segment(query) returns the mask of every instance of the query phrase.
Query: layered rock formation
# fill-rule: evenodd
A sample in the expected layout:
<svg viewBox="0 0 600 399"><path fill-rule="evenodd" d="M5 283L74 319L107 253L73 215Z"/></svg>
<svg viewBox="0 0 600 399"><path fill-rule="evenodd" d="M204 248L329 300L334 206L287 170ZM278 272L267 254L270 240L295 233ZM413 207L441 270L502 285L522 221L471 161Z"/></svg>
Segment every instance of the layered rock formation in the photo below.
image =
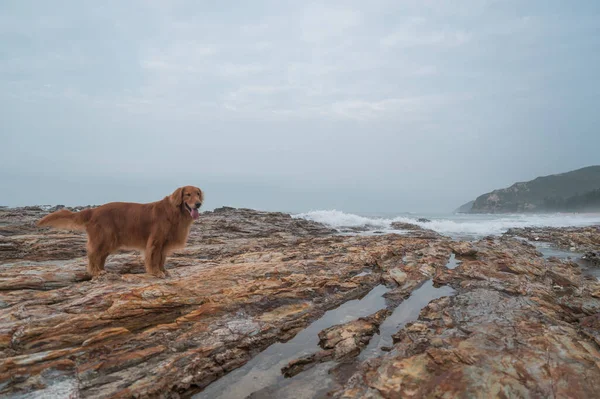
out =
<svg viewBox="0 0 600 399"><path fill-rule="evenodd" d="M531 244L508 237L483 239L477 242L458 242L417 229L404 235L357 236L340 235L320 224L290 217L286 214L227 208L204 213L191 231L188 246L166 260L171 277L163 280L145 274L140 254L127 250L109 257L106 274L92 281L85 271L85 234L42 230L33 224L47 212L40 208L0 209L0 396L5 397L170 398L189 397L232 370L238 368L273 343L287 341L328 310L350 300L360 298L381 283L388 285L385 308L370 316L326 329L320 334L324 359L335 362L354 360L391 312L428 280L454 287L456 294L429 303L418 319L396 333L394 348L352 368L353 376L338 372L331 388L337 397L449 397L497 395L532 397L565 396L592 397L600 386L599 339L600 283L582 274L577 264L544 258ZM454 268L445 267L452 253L461 262ZM598 230L591 230L590 244L599 237Z"/></svg>
<svg viewBox="0 0 600 399"><path fill-rule="evenodd" d="M600 368L599 335L596 330L600 308L600 285L596 279L587 279L575 264L556 260L547 261L537 256L535 248L523 242L510 239L488 239L473 244L474 255L452 270L439 269L433 281L439 284L449 284L457 290L457 295L436 300L423 309L417 321L411 323L394 335L395 345L392 352L366 363L333 396L337 398L510 397L544 398L549 397L594 397L600 385Z"/></svg>
<svg viewBox="0 0 600 399"><path fill-rule="evenodd" d="M349 358L357 356L360 352L369 342L372 336L378 332L378 327L388 314L389 310L383 309L368 317L362 317L347 323L333 326L322 331L318 335L320 340L319 344L324 350L301 357L290 362L281 371L287 377L292 377L316 364L333 360L340 361Z"/></svg>
<svg viewBox="0 0 600 399"><path fill-rule="evenodd" d="M167 265L172 277L163 281L146 275L139 253L124 252L109 257L106 267L108 274L92 281L85 271L85 234L35 229L34 224L45 212L39 208L0 210L3 233L0 241L0 395L36 394L49 395L66 389L71 394L86 397L174 396L200 389L226 372L243 364L255 354L274 342L287 340L328 309L365 294L380 281L378 263L428 246L427 240L395 236L375 237L341 237L320 224L292 218L285 214L233 209L221 209L203 214L202 221L194 225L187 248L169 257ZM370 274L360 274L365 270L373 270Z"/></svg>
<svg viewBox="0 0 600 399"><path fill-rule="evenodd" d="M600 226L589 226L585 227L566 227L562 228L542 227L511 228L504 234L507 236L521 237L533 242L542 242L549 243L560 249L576 252L594 251L600 249Z"/></svg>

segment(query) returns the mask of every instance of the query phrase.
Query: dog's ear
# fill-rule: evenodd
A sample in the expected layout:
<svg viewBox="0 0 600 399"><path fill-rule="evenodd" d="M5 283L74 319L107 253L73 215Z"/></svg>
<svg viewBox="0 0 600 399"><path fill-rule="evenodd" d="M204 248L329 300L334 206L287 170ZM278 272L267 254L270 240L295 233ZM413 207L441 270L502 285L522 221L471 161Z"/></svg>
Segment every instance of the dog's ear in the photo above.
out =
<svg viewBox="0 0 600 399"><path fill-rule="evenodd" d="M183 201L183 187L180 187L175 190L171 195L169 199L170 199L170 201L174 206L179 207L182 205Z"/></svg>

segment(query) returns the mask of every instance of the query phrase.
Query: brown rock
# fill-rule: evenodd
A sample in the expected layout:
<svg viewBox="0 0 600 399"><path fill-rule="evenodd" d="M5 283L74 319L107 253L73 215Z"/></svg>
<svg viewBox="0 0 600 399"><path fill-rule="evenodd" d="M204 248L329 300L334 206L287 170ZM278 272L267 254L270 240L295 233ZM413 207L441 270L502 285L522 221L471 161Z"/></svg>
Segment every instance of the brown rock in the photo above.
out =
<svg viewBox="0 0 600 399"><path fill-rule="evenodd" d="M287 377L291 377L313 366L318 363L334 360L338 361L357 356L360 352L369 342L372 336L378 332L378 328L381 323L390 313L388 309L383 309L370 316L357 319L344 324L336 325L321 331L318 335L320 340L319 344L324 350L293 360L282 368L282 373Z"/></svg>
<svg viewBox="0 0 600 399"><path fill-rule="evenodd" d="M105 267L109 273L93 280L85 273L85 234L49 231L31 227L47 212L39 208L0 209L0 224L4 233L0 254L0 396L33 395L43 396L65 386L65 396L96 397L174 397L206 385L252 358L258 352L275 342L288 340L327 310L349 300L361 297L380 282L381 275L377 265L390 251L402 255L425 247L428 241L391 235L372 237L339 236L320 224L296 219L284 214L225 208L205 213L191 231L187 247L175 253L167 262L170 278L162 280L145 275L140 254L130 251L110 256Z"/></svg>
<svg viewBox="0 0 600 399"><path fill-rule="evenodd" d="M540 227L532 228L528 227L524 228L513 228L508 230L504 235L511 236L522 237L534 242L545 242L553 244L559 248L575 252L596 251L600 246L600 226L588 226L586 227L572 227L562 228Z"/></svg>
<svg viewBox="0 0 600 399"><path fill-rule="evenodd" d="M554 397L594 397L600 385L599 343L600 283L584 275L576 263L543 258L532 245L508 237L490 237L470 244L426 235L341 236L320 224L292 218L285 214L226 208L205 213L191 231L187 248L174 253L166 265L172 276L164 281L145 275L139 253L128 251L109 257L106 275L91 281L85 272L85 234L35 229L35 221L48 212L38 207L16 209L0 209L0 397L186 397L243 364L272 343L288 340L327 311L349 300L359 298L383 281L393 287L385 296L387 308L374 315L327 329L319 334L322 350L293 364L291 374L320 361L353 359L368 343L384 317L428 279L453 286L457 295L432 301L422 309L418 319L394 334L394 349L349 370L356 375L340 379L333 397L355 398L382 397L468 397L475 396ZM548 237L558 242L581 248L596 245L597 228L547 230ZM461 258L460 267L448 270L445 266L451 253Z"/></svg>
<svg viewBox="0 0 600 399"><path fill-rule="evenodd" d="M443 237L441 235L433 230L424 228L418 225L410 223L402 222L391 222L391 228L397 230L407 230L407 237L430 238L430 239ZM429 221L426 219L420 219L417 221Z"/></svg>
<svg viewBox="0 0 600 399"><path fill-rule="evenodd" d="M581 258L589 264L595 267L600 267L600 251L587 251Z"/></svg>
<svg viewBox="0 0 600 399"><path fill-rule="evenodd" d="M593 397L600 384L598 321L600 301L592 295L598 288L598 283L585 278L575 263L541 259L532 247L516 240L486 239L472 244L477 253L476 259L465 260L458 270L437 270L441 280L452 285L458 292L457 296L438 299L424 308L417 322L409 324L394 336L394 351L362 366L354 377L332 395L339 398L388 397L458 397L470 396L547 397ZM579 322L582 314L590 314ZM588 338L579 334L580 328Z"/></svg>

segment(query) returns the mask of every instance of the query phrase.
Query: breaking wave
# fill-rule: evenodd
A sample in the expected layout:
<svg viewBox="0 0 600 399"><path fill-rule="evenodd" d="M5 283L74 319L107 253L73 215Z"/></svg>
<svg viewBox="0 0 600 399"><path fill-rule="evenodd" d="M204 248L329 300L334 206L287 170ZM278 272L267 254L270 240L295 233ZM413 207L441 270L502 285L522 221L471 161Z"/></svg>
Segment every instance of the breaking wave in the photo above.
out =
<svg viewBox="0 0 600 399"><path fill-rule="evenodd" d="M391 218L379 217L367 217L335 210L318 210L294 215L294 217L315 221L339 230L350 229L363 229L369 231L379 230L386 232L395 232L391 225L394 222L411 223L437 232L441 234L453 237L472 237L476 238L491 235L499 235L514 227L555 227L582 226L600 224L600 214L555 214L533 215L452 215L431 217L423 215L431 221L418 221L419 216L399 216Z"/></svg>

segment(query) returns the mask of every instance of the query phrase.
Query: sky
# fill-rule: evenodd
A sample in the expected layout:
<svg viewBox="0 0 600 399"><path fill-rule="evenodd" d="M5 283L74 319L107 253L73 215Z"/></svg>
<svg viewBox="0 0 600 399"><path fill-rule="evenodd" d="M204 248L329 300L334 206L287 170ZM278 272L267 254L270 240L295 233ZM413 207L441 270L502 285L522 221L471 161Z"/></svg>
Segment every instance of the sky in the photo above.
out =
<svg viewBox="0 0 600 399"><path fill-rule="evenodd" d="M448 212L481 194L520 181L600 163L600 78L600 1L444 0L256 1L58 1L3 0L0 6L0 205L66 204L99 204L112 201L151 202L162 198L186 183L204 189L206 210L224 205L293 212L332 208L349 212Z"/></svg>

